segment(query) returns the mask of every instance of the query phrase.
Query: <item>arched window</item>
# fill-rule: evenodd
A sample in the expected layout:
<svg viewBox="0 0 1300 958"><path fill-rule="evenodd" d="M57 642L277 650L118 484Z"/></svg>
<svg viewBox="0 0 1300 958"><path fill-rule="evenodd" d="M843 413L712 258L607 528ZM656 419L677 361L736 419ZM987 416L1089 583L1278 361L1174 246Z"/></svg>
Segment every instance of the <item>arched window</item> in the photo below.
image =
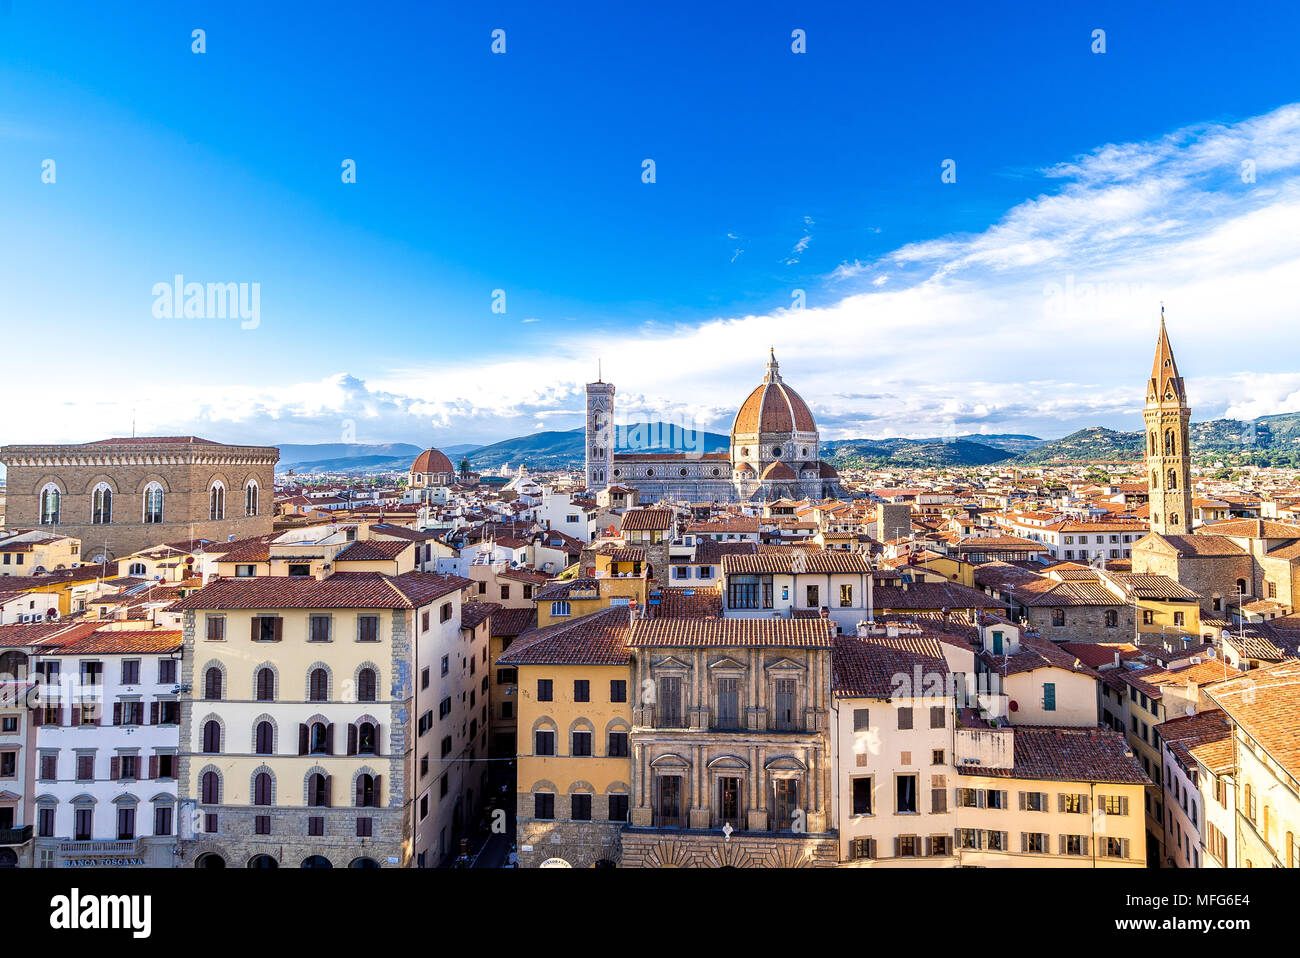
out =
<svg viewBox="0 0 1300 958"><path fill-rule="evenodd" d="M135 576L142 576L146 574L147 570L145 563L141 562L131 562L128 567L128 575Z"/></svg>
<svg viewBox="0 0 1300 958"><path fill-rule="evenodd" d="M1156 433L1152 430L1149 434L1149 447L1148 451L1149 455L1154 456L1156 453Z"/></svg>
<svg viewBox="0 0 1300 958"><path fill-rule="evenodd" d="M309 700L315 702L322 702L328 699L329 680L327 671L323 668L318 668L311 671L309 683Z"/></svg>
<svg viewBox="0 0 1300 958"><path fill-rule="evenodd" d="M205 804L216 804L220 802L220 780L218 774L214 771L206 771L201 778L201 801Z"/></svg>
<svg viewBox="0 0 1300 958"><path fill-rule="evenodd" d="M225 518L225 501L224 497L225 493L224 485L219 481L214 483L210 490L210 520L220 520Z"/></svg>
<svg viewBox="0 0 1300 958"><path fill-rule="evenodd" d="M216 754L221 752L221 726L216 720L211 720L204 724L203 733L202 752L209 754Z"/></svg>
<svg viewBox="0 0 1300 958"><path fill-rule="evenodd" d="M357 694L359 702L376 702L377 686L377 679L375 670L368 667L359 670L357 681Z"/></svg>
<svg viewBox="0 0 1300 958"><path fill-rule="evenodd" d="M255 752L262 755L273 754L274 746L274 729L271 721L262 721L256 726L255 743Z"/></svg>
<svg viewBox="0 0 1300 958"><path fill-rule="evenodd" d="M259 515L259 489L256 481L249 481L245 488L245 516L252 517Z"/></svg>
<svg viewBox="0 0 1300 958"><path fill-rule="evenodd" d="M1174 430L1170 429L1165 432L1164 451L1164 455L1174 455L1176 451L1175 435Z"/></svg>
<svg viewBox="0 0 1300 958"><path fill-rule="evenodd" d="M1239 594L1244 595L1248 594L1247 587L1247 581L1243 578L1236 579L1237 590Z"/></svg>
<svg viewBox="0 0 1300 958"><path fill-rule="evenodd" d="M332 754L332 744L329 725L323 722L315 722L310 727L309 753L314 754Z"/></svg>
<svg viewBox="0 0 1300 958"><path fill-rule="evenodd" d="M92 524L111 524L112 510L112 492L110 487L105 483L100 482L94 489L92 493Z"/></svg>
<svg viewBox="0 0 1300 958"><path fill-rule="evenodd" d="M223 683L221 670L215 666L211 666L205 671L204 692L204 699L209 700L218 700L222 699L222 687Z"/></svg>
<svg viewBox="0 0 1300 958"><path fill-rule="evenodd" d="M1177 471L1174 469L1169 469L1167 473L1166 488L1170 490L1175 490L1178 488L1177 483Z"/></svg>
<svg viewBox="0 0 1300 958"><path fill-rule="evenodd" d="M257 670L256 681L256 697L258 701L275 701L275 672L269 667L265 666Z"/></svg>
<svg viewBox="0 0 1300 958"><path fill-rule="evenodd" d="M254 781L254 805L267 806L271 805L272 787L272 783L271 774L264 772L256 774Z"/></svg>
<svg viewBox="0 0 1300 958"><path fill-rule="evenodd" d="M357 728L357 754L377 754L377 727L371 722L361 722Z"/></svg>
<svg viewBox="0 0 1300 958"><path fill-rule="evenodd" d="M57 486L51 483L43 488L40 494L40 522L44 525L56 525L60 522L61 502L61 494Z"/></svg>
<svg viewBox="0 0 1300 958"><path fill-rule="evenodd" d="M329 777L320 773L314 773L308 777L307 804L311 807L328 807L330 803L330 784Z"/></svg>
<svg viewBox="0 0 1300 958"><path fill-rule="evenodd" d="M0 681L9 680L21 680L27 677L27 657L24 653L17 651L10 651L0 655Z"/></svg>
<svg viewBox="0 0 1300 958"><path fill-rule="evenodd" d="M1151 474L1151 487L1153 490L1159 488L1159 479L1158 472L1153 470Z"/></svg>
<svg viewBox="0 0 1300 958"><path fill-rule="evenodd" d="M1171 513L1169 517L1169 525L1174 527L1178 526L1180 521L1180 517L1178 513Z"/></svg>
<svg viewBox="0 0 1300 958"><path fill-rule="evenodd" d="M374 776L367 774L363 774L357 777L356 788L356 798L355 803L356 807L378 807L379 796L378 792L379 776Z"/></svg>
<svg viewBox="0 0 1300 958"><path fill-rule="evenodd" d="M1118 613L1114 610L1107 610L1105 614L1105 626L1112 628L1118 626Z"/></svg>
<svg viewBox="0 0 1300 958"><path fill-rule="evenodd" d="M164 510L164 494L161 485L156 482L151 482L145 489L143 495L143 522L147 524L154 524L163 522Z"/></svg>

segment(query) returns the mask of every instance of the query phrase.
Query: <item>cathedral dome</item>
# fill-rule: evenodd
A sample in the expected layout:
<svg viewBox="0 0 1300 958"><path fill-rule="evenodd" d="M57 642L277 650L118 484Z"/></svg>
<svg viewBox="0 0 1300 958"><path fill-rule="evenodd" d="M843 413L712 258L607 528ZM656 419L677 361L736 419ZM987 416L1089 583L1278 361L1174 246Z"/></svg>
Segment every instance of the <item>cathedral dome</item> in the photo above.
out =
<svg viewBox="0 0 1300 958"><path fill-rule="evenodd" d="M421 453L412 464L410 472L422 474L454 473L454 469L448 457L437 448L430 448Z"/></svg>
<svg viewBox="0 0 1300 958"><path fill-rule="evenodd" d="M816 424L811 412L802 398L781 379L774 354L767 365L767 374L761 384L751 392L740 408L733 423L732 431L733 443L738 436L754 437L769 433L816 432Z"/></svg>

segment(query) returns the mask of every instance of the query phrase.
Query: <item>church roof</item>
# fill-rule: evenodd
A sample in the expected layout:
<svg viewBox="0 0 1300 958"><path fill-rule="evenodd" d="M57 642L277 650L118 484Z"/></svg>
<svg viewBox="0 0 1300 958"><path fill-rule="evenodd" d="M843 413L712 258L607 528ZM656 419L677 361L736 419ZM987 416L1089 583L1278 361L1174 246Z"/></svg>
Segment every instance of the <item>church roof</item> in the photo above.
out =
<svg viewBox="0 0 1300 958"><path fill-rule="evenodd" d="M777 461L768 465L763 471L760 478L764 480L795 480L797 477L794 471L786 462Z"/></svg>
<svg viewBox="0 0 1300 958"><path fill-rule="evenodd" d="M1162 310L1161 322L1148 392L1158 401L1170 394L1180 402L1186 402L1186 394L1183 380L1178 371L1166 329Z"/></svg>
<svg viewBox="0 0 1300 958"><path fill-rule="evenodd" d="M779 368L773 354L767 366L767 373L762 383L752 391L740 408L733 423L732 435L753 435L772 432L816 432L815 421L807 405L797 393L783 382L779 373Z"/></svg>
<svg viewBox="0 0 1300 958"><path fill-rule="evenodd" d="M448 457L436 448L430 448L421 453L412 464L410 472L415 473L454 473L455 471Z"/></svg>

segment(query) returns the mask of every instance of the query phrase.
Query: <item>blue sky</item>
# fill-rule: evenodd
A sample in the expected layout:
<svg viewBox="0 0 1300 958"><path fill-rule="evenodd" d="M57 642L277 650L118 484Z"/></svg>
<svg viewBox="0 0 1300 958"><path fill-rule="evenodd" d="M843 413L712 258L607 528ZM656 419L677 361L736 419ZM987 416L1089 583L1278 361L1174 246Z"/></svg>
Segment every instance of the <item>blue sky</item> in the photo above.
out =
<svg viewBox="0 0 1300 958"><path fill-rule="evenodd" d="M571 4L394 5L134 4L126 8L0 0L0 304L12 391L42 399L31 416L6 403L0 441L83 441L126 432L191 432L226 440L472 442L580 424L580 389L600 356L628 417L659 416L725 429L774 345L787 378L811 403L828 437L1022 431L1053 437L1087 424L1135 426L1162 299L1198 418L1300 410L1293 341L1300 279L1300 72L1293 67L1300 9L1264 3L1239 16L1217 4L1131 5L938 4L911 12L872 5L692 4ZM152 288L182 273L187 281L259 284L257 327L226 318L156 318ZM341 183L342 160L357 162L357 183ZM791 52L793 29L806 30L807 53ZM956 160L956 183L940 182L943 160ZM206 30L206 53L191 52L193 29ZM495 28L506 30L506 53L489 50ZM1092 30L1105 29L1106 53L1092 53ZM656 161L656 183L641 182L643 159ZM492 312L492 290L505 290L506 312ZM44 160L55 161L55 183L41 182ZM1253 183L1239 175L1243 159L1257 164ZM794 290L804 290L807 309L790 311Z"/></svg>

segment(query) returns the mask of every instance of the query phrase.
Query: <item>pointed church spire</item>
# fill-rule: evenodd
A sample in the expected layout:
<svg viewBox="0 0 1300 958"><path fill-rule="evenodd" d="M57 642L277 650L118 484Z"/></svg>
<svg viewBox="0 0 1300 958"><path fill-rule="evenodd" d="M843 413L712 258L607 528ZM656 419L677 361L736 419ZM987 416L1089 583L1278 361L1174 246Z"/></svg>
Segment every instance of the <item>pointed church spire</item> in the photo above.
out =
<svg viewBox="0 0 1300 958"><path fill-rule="evenodd" d="M1186 402L1186 395L1183 380L1178 371L1165 325L1164 310L1162 303L1160 327L1149 386L1149 399L1152 395L1156 401L1162 401L1168 396L1180 401Z"/></svg>

